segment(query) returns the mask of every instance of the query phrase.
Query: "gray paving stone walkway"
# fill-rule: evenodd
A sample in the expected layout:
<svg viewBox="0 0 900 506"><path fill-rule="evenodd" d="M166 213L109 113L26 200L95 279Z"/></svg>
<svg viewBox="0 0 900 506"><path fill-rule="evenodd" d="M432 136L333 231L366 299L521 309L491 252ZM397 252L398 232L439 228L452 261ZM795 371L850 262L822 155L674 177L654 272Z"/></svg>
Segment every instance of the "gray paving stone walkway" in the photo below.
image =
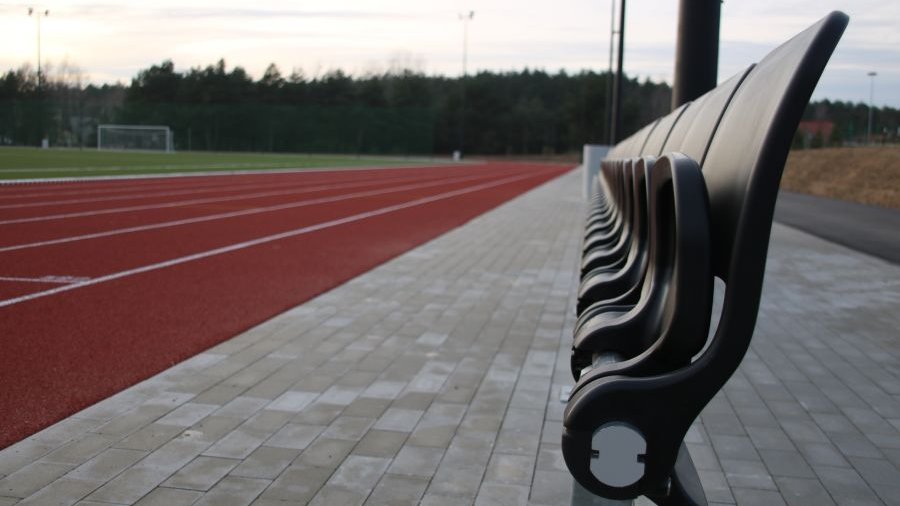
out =
<svg viewBox="0 0 900 506"><path fill-rule="evenodd" d="M568 370L579 237L583 215L579 175L573 172L514 200L453 231L0 452L0 504L273 505L471 505L562 505L595 503L574 484L563 463L559 442L563 409L558 392L572 382ZM711 501L724 504L900 504L900 268L776 224L757 335L743 365L690 431L687 440Z"/></svg>

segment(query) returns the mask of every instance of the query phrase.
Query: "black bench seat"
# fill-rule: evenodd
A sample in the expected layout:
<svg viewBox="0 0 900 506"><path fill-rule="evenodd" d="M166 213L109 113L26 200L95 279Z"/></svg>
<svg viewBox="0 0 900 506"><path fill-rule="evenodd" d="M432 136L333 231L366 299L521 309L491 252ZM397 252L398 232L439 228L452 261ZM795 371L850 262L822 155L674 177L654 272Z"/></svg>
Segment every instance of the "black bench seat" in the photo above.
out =
<svg viewBox="0 0 900 506"><path fill-rule="evenodd" d="M835 11L774 50L762 60L691 103L682 106L613 147L601 168L586 229L571 366L576 382L565 411L562 450L567 465L578 482L596 494L616 500L644 495L658 504L707 504L683 440L695 418L735 371L749 347L757 317L773 213L783 167L799 120L820 76L849 20L845 14ZM721 314L712 315L712 285L717 277L724 287ZM718 322L710 336L710 321Z"/></svg>

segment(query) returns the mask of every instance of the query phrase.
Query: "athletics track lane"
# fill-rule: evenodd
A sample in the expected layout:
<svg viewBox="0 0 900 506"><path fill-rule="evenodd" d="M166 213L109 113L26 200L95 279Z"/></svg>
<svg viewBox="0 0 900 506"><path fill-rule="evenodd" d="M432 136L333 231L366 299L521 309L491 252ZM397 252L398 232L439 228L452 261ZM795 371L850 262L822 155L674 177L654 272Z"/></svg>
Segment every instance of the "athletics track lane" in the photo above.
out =
<svg viewBox="0 0 900 506"><path fill-rule="evenodd" d="M142 232L99 239L114 240L114 249L68 250L61 246L31 248L13 264L7 261L20 251L0 252L0 278L27 271L34 282L0 282L18 287L13 295L0 294L0 326L3 330L3 353L0 357L0 418L0 449L11 443L321 293L566 171L566 167L522 164L493 164L453 169L361 171L381 173L398 185L433 182L431 186L310 206L303 212L261 213L241 226L225 226L226 220L203 223L204 229L189 225L173 227L149 242ZM65 274L71 278L44 279L29 264L55 265L46 258L83 258L87 255L91 275ZM312 179L318 183L349 180L320 172ZM375 184L344 190L345 194L387 186ZM168 254L144 253L159 247ZM12 302L31 293L38 298ZM74 186L57 185L62 191L71 192ZM442 178L469 180L441 183ZM202 246L190 246L195 237Z"/></svg>

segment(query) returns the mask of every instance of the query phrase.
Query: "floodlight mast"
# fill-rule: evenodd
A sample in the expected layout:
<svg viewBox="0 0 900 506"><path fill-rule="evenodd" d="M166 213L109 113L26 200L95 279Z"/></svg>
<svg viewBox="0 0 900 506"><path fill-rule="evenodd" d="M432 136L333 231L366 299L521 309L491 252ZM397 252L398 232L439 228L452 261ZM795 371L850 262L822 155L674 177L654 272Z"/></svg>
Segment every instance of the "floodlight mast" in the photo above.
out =
<svg viewBox="0 0 900 506"><path fill-rule="evenodd" d="M866 142L867 145L871 144L871 136L873 121L873 109L874 87L874 79L877 75L877 72L871 71L867 74L870 78L870 91L868 113L868 120Z"/></svg>
<svg viewBox="0 0 900 506"><path fill-rule="evenodd" d="M42 89L42 80L41 47L41 18L49 16L49 9L36 9L33 7L28 7L28 16L34 16L36 20L37 30L37 69L38 89Z"/></svg>
<svg viewBox="0 0 900 506"><path fill-rule="evenodd" d="M468 40L468 34L469 24L474 17L474 11L470 10L467 14L459 13L458 18L462 21L464 30L463 37L463 50L462 67L463 71L460 86L460 113L459 128L458 151L460 157L463 157L464 135L465 112L466 96L467 64Z"/></svg>

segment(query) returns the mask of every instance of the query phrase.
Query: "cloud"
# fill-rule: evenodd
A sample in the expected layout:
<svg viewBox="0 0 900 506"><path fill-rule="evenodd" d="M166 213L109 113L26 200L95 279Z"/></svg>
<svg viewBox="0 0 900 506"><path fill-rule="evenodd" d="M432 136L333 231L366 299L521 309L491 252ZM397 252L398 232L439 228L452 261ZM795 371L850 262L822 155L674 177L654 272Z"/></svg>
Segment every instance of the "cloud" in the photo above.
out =
<svg viewBox="0 0 900 506"><path fill-rule="evenodd" d="M461 71L462 27L456 13L475 9L469 35L469 69L515 70L527 67L576 72L583 69L602 71L607 68L610 15L610 1L562 0L551 4L504 0L332 0L320 8L291 0L161 0L146 3L106 0L46 0L52 13L43 26L43 52L46 60L59 61L67 57L97 79L129 81L137 70L171 57L180 69L206 65L224 57L230 65L241 65L258 78L270 61L283 69L341 69L361 73L403 50L424 62L425 72L456 75ZM877 70L876 102L900 106L900 77L900 23L900 2L893 0L753 0L727 0L722 5L720 77L725 78L754 61L834 8L845 8L852 21L816 93L845 100L859 100L866 91L867 70ZM643 78L672 81L678 1L672 0L642 0L628 3L626 35L626 73ZM26 4L0 4L0 43L5 50L0 56L0 69L16 67L35 58L34 23L25 13Z"/></svg>

